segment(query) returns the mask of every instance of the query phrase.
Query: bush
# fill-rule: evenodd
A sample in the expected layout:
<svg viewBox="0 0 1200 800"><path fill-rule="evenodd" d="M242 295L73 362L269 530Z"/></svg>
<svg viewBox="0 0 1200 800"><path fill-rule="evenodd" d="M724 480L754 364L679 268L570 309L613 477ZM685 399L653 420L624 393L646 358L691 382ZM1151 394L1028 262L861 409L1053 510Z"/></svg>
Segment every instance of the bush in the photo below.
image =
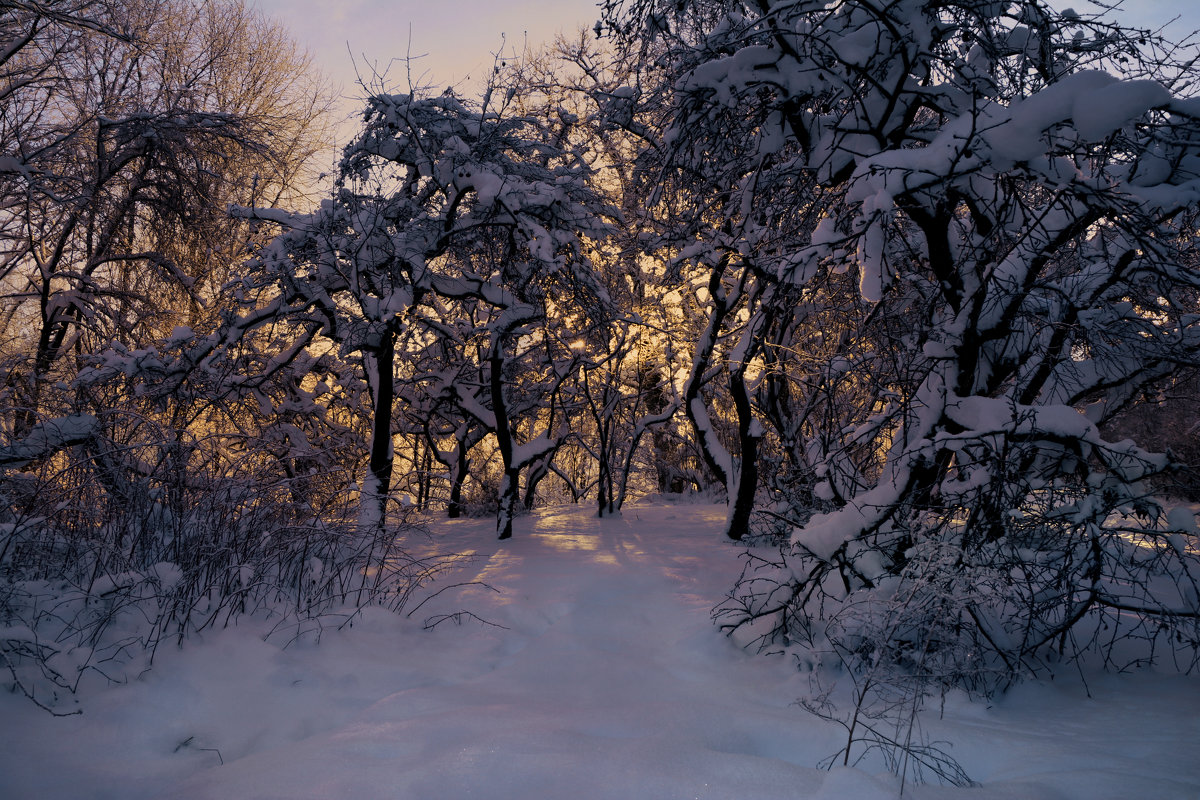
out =
<svg viewBox="0 0 1200 800"><path fill-rule="evenodd" d="M117 681L148 666L162 642L180 643L199 631L226 626L247 615L286 620L313 620L374 604L400 611L420 585L448 562L440 558L419 559L404 551L405 538L421 530L407 508L398 509L385 528L356 523L357 498L347 491L302 494L291 481L273 475L268 464L248 457L232 462L214 457L211 442L157 431L140 445L96 439L53 457L32 471L5 476L0 505L0 662L7 671L9 686L57 714L75 703L74 696L89 673Z"/></svg>

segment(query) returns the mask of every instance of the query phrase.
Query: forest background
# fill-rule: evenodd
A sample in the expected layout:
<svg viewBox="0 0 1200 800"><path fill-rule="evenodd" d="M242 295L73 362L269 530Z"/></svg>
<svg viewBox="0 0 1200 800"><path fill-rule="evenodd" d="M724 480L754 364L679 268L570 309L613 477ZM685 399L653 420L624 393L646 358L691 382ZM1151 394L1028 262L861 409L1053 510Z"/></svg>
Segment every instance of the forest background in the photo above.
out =
<svg viewBox="0 0 1200 800"><path fill-rule="evenodd" d="M428 514L494 515L500 538L512 536L514 517L541 504L586 502L611 517L634 495L699 493L727 502L726 537L746 543L744 575L716 605L717 624L748 647L790 653L805 667L872 676L856 703L885 705L952 686L990 697L1022 679L1092 659L1119 668L1165 659L1189 670L1200 647L1196 524L1198 296L1195 236L1200 197L1200 117L1194 43L1115 22L1105 10L1055 10L1039 2L605 2L597 25L542 49L498 50L479 89L373 84L337 166L322 183L323 154L337 146L335 94L283 29L235 0L0 2L0 288L0 653L12 688L53 713L70 713L85 676L122 676L160 648L251 614L307 621L374 604L401 611L449 561L411 554L405 540Z"/></svg>

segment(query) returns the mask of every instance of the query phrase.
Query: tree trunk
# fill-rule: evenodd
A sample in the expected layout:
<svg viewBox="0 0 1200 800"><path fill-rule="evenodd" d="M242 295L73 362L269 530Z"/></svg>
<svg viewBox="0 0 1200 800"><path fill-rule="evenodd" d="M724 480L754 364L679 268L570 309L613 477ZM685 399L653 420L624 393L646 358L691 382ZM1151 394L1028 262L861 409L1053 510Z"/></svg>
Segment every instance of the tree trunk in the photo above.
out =
<svg viewBox="0 0 1200 800"><path fill-rule="evenodd" d="M468 452L464 442L460 440L455 465L451 475L451 479L447 511L448 519L459 519L463 513L462 493L469 467Z"/></svg>
<svg viewBox="0 0 1200 800"><path fill-rule="evenodd" d="M395 334L389 326L382 334L380 344L366 361L373 398L373 418L367 481L363 494L363 502L374 507L363 509L368 516L364 520L380 527L384 525L393 470L393 450L391 434L391 419L394 400L393 366L395 345Z"/></svg>
<svg viewBox="0 0 1200 800"><path fill-rule="evenodd" d="M726 531L728 538L740 541L749 531L750 518L753 510L759 474L758 465L758 447L761 433L754 417L745 381L745 361L730 378L730 388L738 418L739 439L741 456L733 477L736 487L731 487L730 508Z"/></svg>
<svg viewBox="0 0 1200 800"><path fill-rule="evenodd" d="M495 334L489 356L490 376L490 391L496 426L495 433L504 468L504 474L499 491L499 506L497 524L498 538L502 540L511 538L513 519L518 499L519 471L514 465L514 451L511 428L503 393L503 348L501 334Z"/></svg>
<svg viewBox="0 0 1200 800"><path fill-rule="evenodd" d="M614 515L613 479L610 446L611 448L611 433L609 429L609 420L598 420L599 441L596 448L599 454L598 465L598 516L602 517Z"/></svg>
<svg viewBox="0 0 1200 800"><path fill-rule="evenodd" d="M719 440L712 426L701 390L705 383L705 374L712 361L720 329L733 304L722 286L722 278L728 259L723 259L711 275L708 288L712 304L708 325L695 346L695 356L690 376L684 388L684 411L691 424L701 456L712 474L728 488L732 481L732 459ZM740 285L735 293L740 294Z"/></svg>
<svg viewBox="0 0 1200 800"><path fill-rule="evenodd" d="M525 510L532 510L536 497L536 488L550 472L550 467L553 457L553 453L535 462L530 468L527 474L525 494L523 502Z"/></svg>
<svg viewBox="0 0 1200 800"><path fill-rule="evenodd" d="M755 319L752 318L744 335L737 366L731 373L729 380L729 388L737 416L740 453L740 458L733 468L728 489L730 506L726 532L730 539L741 540L749 531L759 477L758 448L762 433L761 426L756 419L746 383L747 366L755 354L756 342L760 338L756 331Z"/></svg>
<svg viewBox="0 0 1200 800"><path fill-rule="evenodd" d="M431 496L431 489L433 462L432 455L427 445L422 449L422 440L418 436L415 443L416 451L421 453L421 466L418 478L418 496L417 505L419 510L423 512L427 511Z"/></svg>

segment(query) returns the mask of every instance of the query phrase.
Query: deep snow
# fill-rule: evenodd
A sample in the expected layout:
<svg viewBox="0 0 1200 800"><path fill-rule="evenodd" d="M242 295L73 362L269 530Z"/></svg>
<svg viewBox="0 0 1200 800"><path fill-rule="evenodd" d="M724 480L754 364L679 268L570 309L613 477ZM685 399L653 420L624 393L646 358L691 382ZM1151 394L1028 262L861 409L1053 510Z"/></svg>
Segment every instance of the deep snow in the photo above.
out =
<svg viewBox="0 0 1200 800"><path fill-rule="evenodd" d="M573 798L761 798L881 800L899 795L898 779L866 769L815 770L815 764L841 747L837 728L794 705L810 684L786 659L745 654L717 632L708 615L739 572L738 548L719 537L725 507L702 505L629 506L620 519L596 520L590 507L552 508L518 520L512 541L495 542L490 521L436 521L432 539L416 538L414 549L473 552L475 558L432 588L449 587L409 618L371 609L344 630L327 627L319 645L280 632L264 643L265 625L245 624L159 655L154 668L124 685L92 689L84 699L84 715L54 719L16 695L0 696L0 798L121 798ZM981 789L907 785L905 798L1037 799L1200 798L1200 678L1147 674L1088 677L1090 699L1077 678L1021 686L991 706L951 696L939 720L936 707L925 714L929 735L954 743L951 752ZM424 631L425 619L458 611L466 614Z"/></svg>

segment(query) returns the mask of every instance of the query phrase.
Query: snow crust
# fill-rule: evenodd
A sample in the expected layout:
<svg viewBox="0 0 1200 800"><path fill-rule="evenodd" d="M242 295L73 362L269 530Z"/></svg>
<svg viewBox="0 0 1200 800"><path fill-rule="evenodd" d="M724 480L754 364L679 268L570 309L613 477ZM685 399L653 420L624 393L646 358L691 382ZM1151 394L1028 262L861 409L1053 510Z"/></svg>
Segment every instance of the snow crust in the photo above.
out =
<svg viewBox="0 0 1200 800"><path fill-rule="evenodd" d="M900 796L899 781L872 762L823 772L813 765L842 746L838 728L802 712L793 702L810 691L808 680L786 657L757 656L740 650L713 627L708 614L740 571L739 548L720 539L724 505L628 505L620 518L594 519L592 507L546 509L517 520L514 540L496 543L490 520L437 522L432 539L415 538L415 549L473 551L476 559L438 586L480 581L443 592L409 618L369 609L344 630L327 627L319 646L290 630L262 641L268 623L215 632L176 651L165 645L153 669L119 686L91 690L82 716L53 719L16 695L0 695L0 797L59 800L388 798L518 798L891 800ZM990 707L951 695L939 720L936 707L923 719L928 734L954 744L950 752L983 787L971 789L908 785L902 796L919 800L1102 800L1200 797L1200 681L1194 678L1144 674L1088 677L1091 698L1076 681L1019 687ZM424 631L424 621L466 610L492 625L464 614Z"/></svg>

